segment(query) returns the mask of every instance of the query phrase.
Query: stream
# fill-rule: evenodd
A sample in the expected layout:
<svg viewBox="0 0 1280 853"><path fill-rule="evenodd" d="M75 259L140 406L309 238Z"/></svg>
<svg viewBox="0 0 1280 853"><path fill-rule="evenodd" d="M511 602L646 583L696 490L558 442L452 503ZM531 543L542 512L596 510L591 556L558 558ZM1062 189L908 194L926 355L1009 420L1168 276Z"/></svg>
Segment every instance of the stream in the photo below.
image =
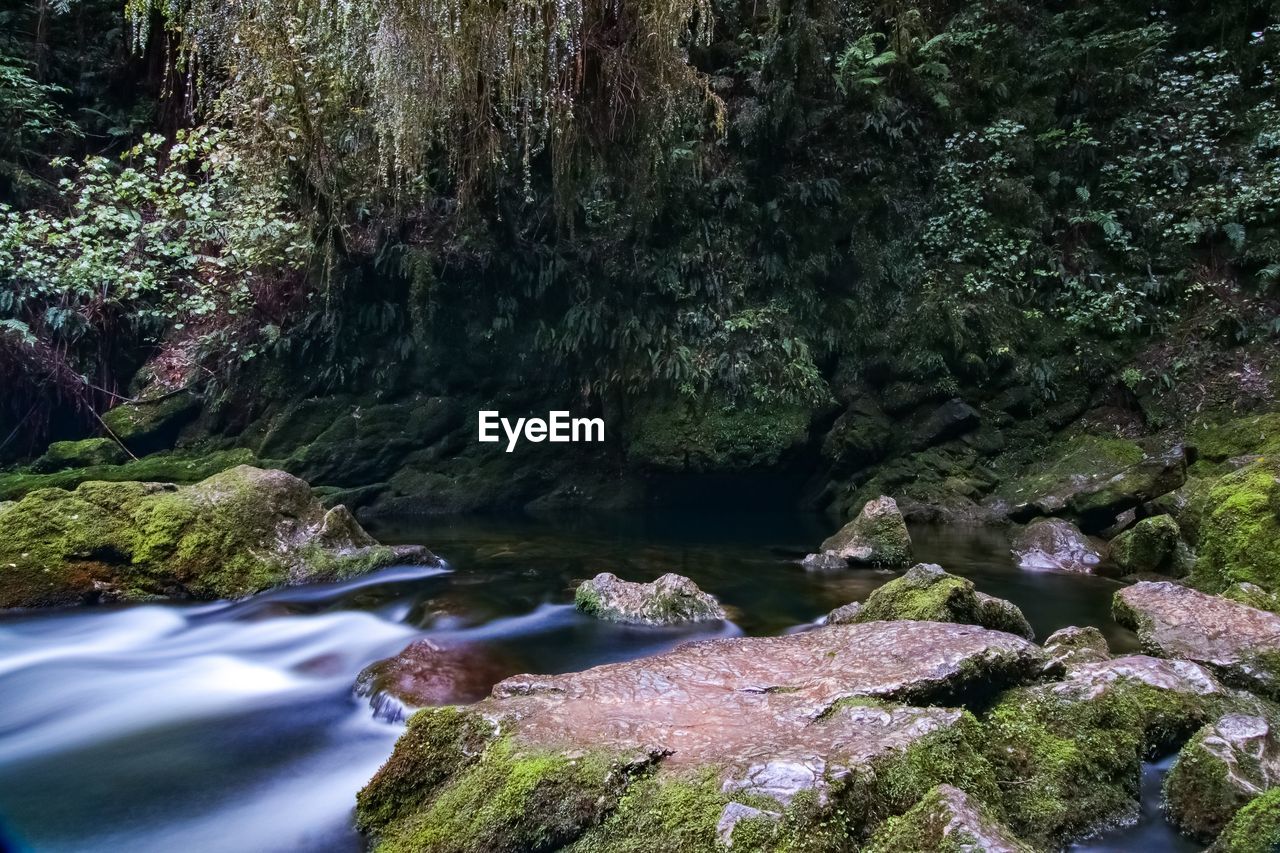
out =
<svg viewBox="0 0 1280 853"><path fill-rule="evenodd" d="M821 574L804 572L798 560L830 531L821 518L685 513L592 517L422 519L370 527L384 542L424 542L449 561L446 568L395 567L343 584L313 585L273 591L236 603L111 606L50 612L0 614L0 850L39 851L356 851L363 845L350 825L355 793L387 757L402 726L374 718L367 700L352 695L351 686L360 669L423 636L466 642L492 656L495 673L558 673L653 654L694 638L778 634L808 624L838 605L864 598L892 574L865 570ZM916 557L973 579L982 592L1010 599L1024 610L1040 639L1066 625L1097 625L1117 653L1136 649L1135 638L1109 618L1115 582L1099 578L1019 571L1012 564L1003 532L914 527ZM666 629L626 627L582 617L570 605L575 582L605 569L633 580L649 580L669 570L688 576L727 605L731 623ZM1137 823L1072 848L1080 851L1199 850L1174 834L1159 813L1159 787L1168 759L1145 769L1143 811Z"/></svg>

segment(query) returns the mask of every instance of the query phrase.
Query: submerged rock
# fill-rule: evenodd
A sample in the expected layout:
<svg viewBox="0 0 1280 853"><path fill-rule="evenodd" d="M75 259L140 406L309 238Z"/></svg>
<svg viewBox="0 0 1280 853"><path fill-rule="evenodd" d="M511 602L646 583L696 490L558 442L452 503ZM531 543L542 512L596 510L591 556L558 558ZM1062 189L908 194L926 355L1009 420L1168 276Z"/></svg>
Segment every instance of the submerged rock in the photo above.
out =
<svg viewBox="0 0 1280 853"><path fill-rule="evenodd" d="M1068 521L1056 518L1038 520L1030 524L1015 538L1013 552L1020 568L1034 570L1053 570L1082 573L1093 573L1103 560L1102 551L1093 541Z"/></svg>
<svg viewBox="0 0 1280 853"><path fill-rule="evenodd" d="M893 498L882 496L866 503L858 516L821 544L820 551L825 554L832 554L850 563L894 566L909 564L911 557L911 539L901 512Z"/></svg>
<svg viewBox="0 0 1280 853"><path fill-rule="evenodd" d="M1109 559L1123 574L1160 574L1176 577L1186 574L1190 567L1191 555L1181 536L1177 523L1169 515L1159 515L1138 520L1134 526L1117 536L1110 544Z"/></svg>
<svg viewBox="0 0 1280 853"><path fill-rule="evenodd" d="M575 595L575 604L578 610L606 621L648 625L668 625L726 619L725 613L715 598L699 589L693 580L670 572L647 584L623 581L611 573L605 572L579 585Z"/></svg>
<svg viewBox="0 0 1280 853"><path fill-rule="evenodd" d="M830 571L848 568L848 561L833 552L811 553L803 559L802 564L808 571Z"/></svg>
<svg viewBox="0 0 1280 853"><path fill-rule="evenodd" d="M404 719L410 709L449 704L475 702L485 697L496 682L511 672L492 656L474 647L443 645L427 638L412 643L396 655L368 666L357 677L354 690L357 696L367 697L377 717L393 722Z"/></svg>
<svg viewBox="0 0 1280 853"><path fill-rule="evenodd" d="M1280 697L1280 616L1169 582L1143 582L1116 592L1113 602L1114 616L1120 624L1137 632L1144 649L1155 655L1196 661L1211 667L1229 683L1273 697Z"/></svg>
<svg viewBox="0 0 1280 853"><path fill-rule="evenodd" d="M1182 749L1165 782L1166 811L1182 831L1206 842L1216 837L1240 808L1265 791L1280 784L1280 741L1268 721L1256 715L1229 714L1202 728Z"/></svg>
<svg viewBox="0 0 1280 853"><path fill-rule="evenodd" d="M1096 627L1089 626L1081 628L1072 626L1060 629L1049 636L1045 641L1043 647L1049 658L1051 667L1069 670L1082 664L1099 662L1109 660L1111 656L1106 639Z"/></svg>
<svg viewBox="0 0 1280 853"><path fill-rule="evenodd" d="M852 621L869 622L880 620L913 620L981 625L992 630L1005 631L1029 639L1035 635L1022 612L1012 603L977 592L972 581L946 572L936 564L917 564L900 577L876 589L860 609L849 617Z"/></svg>
<svg viewBox="0 0 1280 853"><path fill-rule="evenodd" d="M497 684L491 697L467 709L429 709L414 716L391 757L358 798L357 823L391 849L480 850L554 849L577 841L581 849L644 849L659 837L672 849L714 850L732 817L729 834L735 845L767 841L780 825L798 827L810 841L834 845L865 837L886 817L904 812L942 781L989 801L997 796L995 781L976 748L980 738L974 718L963 710L893 704L885 700L928 701L1023 682L1044 662L1039 649L1018 637L971 627L914 621L839 626L779 637L727 639L689 643L664 654L560 676L517 676ZM761 811L760 815L729 807L731 802Z"/></svg>
<svg viewBox="0 0 1280 853"><path fill-rule="evenodd" d="M346 578L391 563L437 563L426 549L380 547L341 505L325 512L306 483L283 472L239 466L187 487L137 482L85 482L72 491L45 488L31 492L4 512L5 532L0 539L0 608L71 604L101 599L146 599L155 597L236 598L278 585Z"/></svg>
<svg viewBox="0 0 1280 853"><path fill-rule="evenodd" d="M865 850L869 853L902 853L906 851L952 851L956 853L1032 853L1032 848L1020 840L1006 827L996 820L987 808L960 789L948 784L942 784L931 790L920 802L904 815L889 820L878 830Z"/></svg>

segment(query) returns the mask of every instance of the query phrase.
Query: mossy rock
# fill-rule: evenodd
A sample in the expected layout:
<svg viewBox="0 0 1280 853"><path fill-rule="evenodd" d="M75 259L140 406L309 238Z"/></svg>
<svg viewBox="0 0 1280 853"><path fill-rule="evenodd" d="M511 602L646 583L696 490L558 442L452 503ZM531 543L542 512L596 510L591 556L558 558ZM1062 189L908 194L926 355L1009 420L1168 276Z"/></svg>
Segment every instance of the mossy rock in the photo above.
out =
<svg viewBox="0 0 1280 853"><path fill-rule="evenodd" d="M148 400L126 403L113 408L102 415L102 422L109 431L135 453L148 453L173 447L181 428L197 416L201 405L201 398L188 391L181 391L174 393L167 393Z"/></svg>
<svg viewBox="0 0 1280 853"><path fill-rule="evenodd" d="M1165 779L1164 788L1166 812L1182 832L1205 842L1214 840L1240 808L1268 789L1280 784L1280 744L1269 722L1262 717L1243 714L1229 714L1205 726L1184 746Z"/></svg>
<svg viewBox="0 0 1280 853"><path fill-rule="evenodd" d="M1208 853L1276 853L1280 848L1280 788L1273 788L1255 799L1238 812L1209 849Z"/></svg>
<svg viewBox="0 0 1280 853"><path fill-rule="evenodd" d="M72 468L119 465L129 459L129 454L114 439L103 437L71 441L53 442L43 455L32 463L31 470L36 473L50 473Z"/></svg>
<svg viewBox="0 0 1280 853"><path fill-rule="evenodd" d="M894 442L895 431L892 423L869 398L863 397L837 418L831 429L824 438L821 451L823 456L832 466L833 475L838 476L860 470L884 459L888 454Z"/></svg>
<svg viewBox="0 0 1280 853"><path fill-rule="evenodd" d="M912 551L911 540L905 521L893 498L882 496L866 503L855 518L821 544L819 551L832 554L850 563L891 566L906 565L910 563Z"/></svg>
<svg viewBox="0 0 1280 853"><path fill-rule="evenodd" d="M146 482L188 484L200 481L230 468L255 462L252 452L243 448L208 452L180 451L157 453L116 465L96 465L88 467L67 469L49 473L18 472L0 473L0 500L18 499L36 490L49 488L72 489L85 482Z"/></svg>
<svg viewBox="0 0 1280 853"><path fill-rule="evenodd" d="M611 573L603 572L579 585L575 594L575 606L581 612L605 621L647 625L671 625L723 620L727 615L715 598L699 589L693 581L684 576L669 573L648 584L623 581Z"/></svg>
<svg viewBox="0 0 1280 853"><path fill-rule="evenodd" d="M343 507L323 511L306 483L283 472L239 466L187 487L139 482L86 482L71 491L50 488L33 491L4 512L5 536L0 542L0 608L71 604L104 599L144 600L158 596L211 599L240 597L281 584L346 578L394 562L435 561L427 551L378 547Z"/></svg>
<svg viewBox="0 0 1280 853"><path fill-rule="evenodd" d="M1020 507L1027 507L1025 520L1038 515L1050 515L1063 511L1069 498L1087 483L1110 477L1122 470L1141 461L1145 455L1142 448L1130 440L1086 434L1078 434L1045 447L1039 457L1047 461L1034 466L1023 475L1008 481L996 493L1018 513Z"/></svg>
<svg viewBox="0 0 1280 853"><path fill-rule="evenodd" d="M1109 559L1123 574L1160 574L1176 577L1184 575L1190 567L1192 557L1182 538L1180 530L1175 520L1167 515L1159 515L1140 520L1110 542Z"/></svg>
<svg viewBox="0 0 1280 853"><path fill-rule="evenodd" d="M1188 432L1188 441L1196 450L1199 460L1206 464L1197 463L1197 473L1210 471L1212 463L1224 463L1231 459L1253 455L1272 456L1280 454L1280 411L1226 420L1222 422L1200 424Z"/></svg>
<svg viewBox="0 0 1280 853"><path fill-rule="evenodd" d="M775 466L785 454L808 441L812 411L803 407L746 402L735 404L718 401L700 402L681 398L661 404L647 404L634 414L627 426L627 456L634 462L664 470L699 472L747 470Z"/></svg>
<svg viewBox="0 0 1280 853"><path fill-rule="evenodd" d="M1252 583L1269 592L1280 592L1280 458L1267 458L1221 477L1208 488L1204 501L1205 511L1200 522L1197 549L1198 556L1193 573L1193 583L1209 591L1221 591L1232 584L1242 582Z"/></svg>
<svg viewBox="0 0 1280 853"><path fill-rule="evenodd" d="M885 822L864 849L868 853L902 853L906 851L930 851L934 853L1032 853L1032 848L1019 839L993 815L991 810L952 785L944 784L929 791L921 801L906 813Z"/></svg>
<svg viewBox="0 0 1280 853"><path fill-rule="evenodd" d="M903 575L874 590L870 596L851 621L866 622L889 620L915 620L980 625L989 629L1003 631L1030 639L1035 635L1025 617L1017 607L1006 601L977 593L971 580L946 573L939 565L919 563Z"/></svg>

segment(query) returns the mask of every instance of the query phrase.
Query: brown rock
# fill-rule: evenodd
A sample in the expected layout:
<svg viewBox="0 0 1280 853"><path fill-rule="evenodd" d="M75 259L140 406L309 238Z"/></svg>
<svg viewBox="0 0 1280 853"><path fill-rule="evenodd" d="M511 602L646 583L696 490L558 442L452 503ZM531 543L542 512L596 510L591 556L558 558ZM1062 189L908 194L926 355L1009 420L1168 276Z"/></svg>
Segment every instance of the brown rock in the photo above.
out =
<svg viewBox="0 0 1280 853"><path fill-rule="evenodd" d="M368 697L376 716L394 722L405 718L408 710L425 707L478 701L488 694L493 685L512 671L501 662L473 647L443 645L429 639L422 639L412 643L396 655L368 666L356 677L355 692L357 696Z"/></svg>
<svg viewBox="0 0 1280 853"><path fill-rule="evenodd" d="M1071 523L1062 519L1052 518L1031 522L1015 539L1013 552L1020 568L1035 570L1052 570L1085 573L1093 573L1102 561L1102 553L1100 548Z"/></svg>

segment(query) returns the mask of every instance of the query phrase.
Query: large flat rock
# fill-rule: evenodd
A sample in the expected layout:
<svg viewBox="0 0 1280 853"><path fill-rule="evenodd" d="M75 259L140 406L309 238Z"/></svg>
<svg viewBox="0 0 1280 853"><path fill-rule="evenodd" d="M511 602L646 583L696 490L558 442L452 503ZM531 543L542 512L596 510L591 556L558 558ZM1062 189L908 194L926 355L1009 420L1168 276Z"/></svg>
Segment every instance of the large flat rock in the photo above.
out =
<svg viewBox="0 0 1280 853"><path fill-rule="evenodd" d="M1195 661L1211 667L1228 683L1274 697L1280 697L1280 616L1170 582L1142 582L1116 592L1114 610L1117 621L1136 631L1145 650L1154 655Z"/></svg>

